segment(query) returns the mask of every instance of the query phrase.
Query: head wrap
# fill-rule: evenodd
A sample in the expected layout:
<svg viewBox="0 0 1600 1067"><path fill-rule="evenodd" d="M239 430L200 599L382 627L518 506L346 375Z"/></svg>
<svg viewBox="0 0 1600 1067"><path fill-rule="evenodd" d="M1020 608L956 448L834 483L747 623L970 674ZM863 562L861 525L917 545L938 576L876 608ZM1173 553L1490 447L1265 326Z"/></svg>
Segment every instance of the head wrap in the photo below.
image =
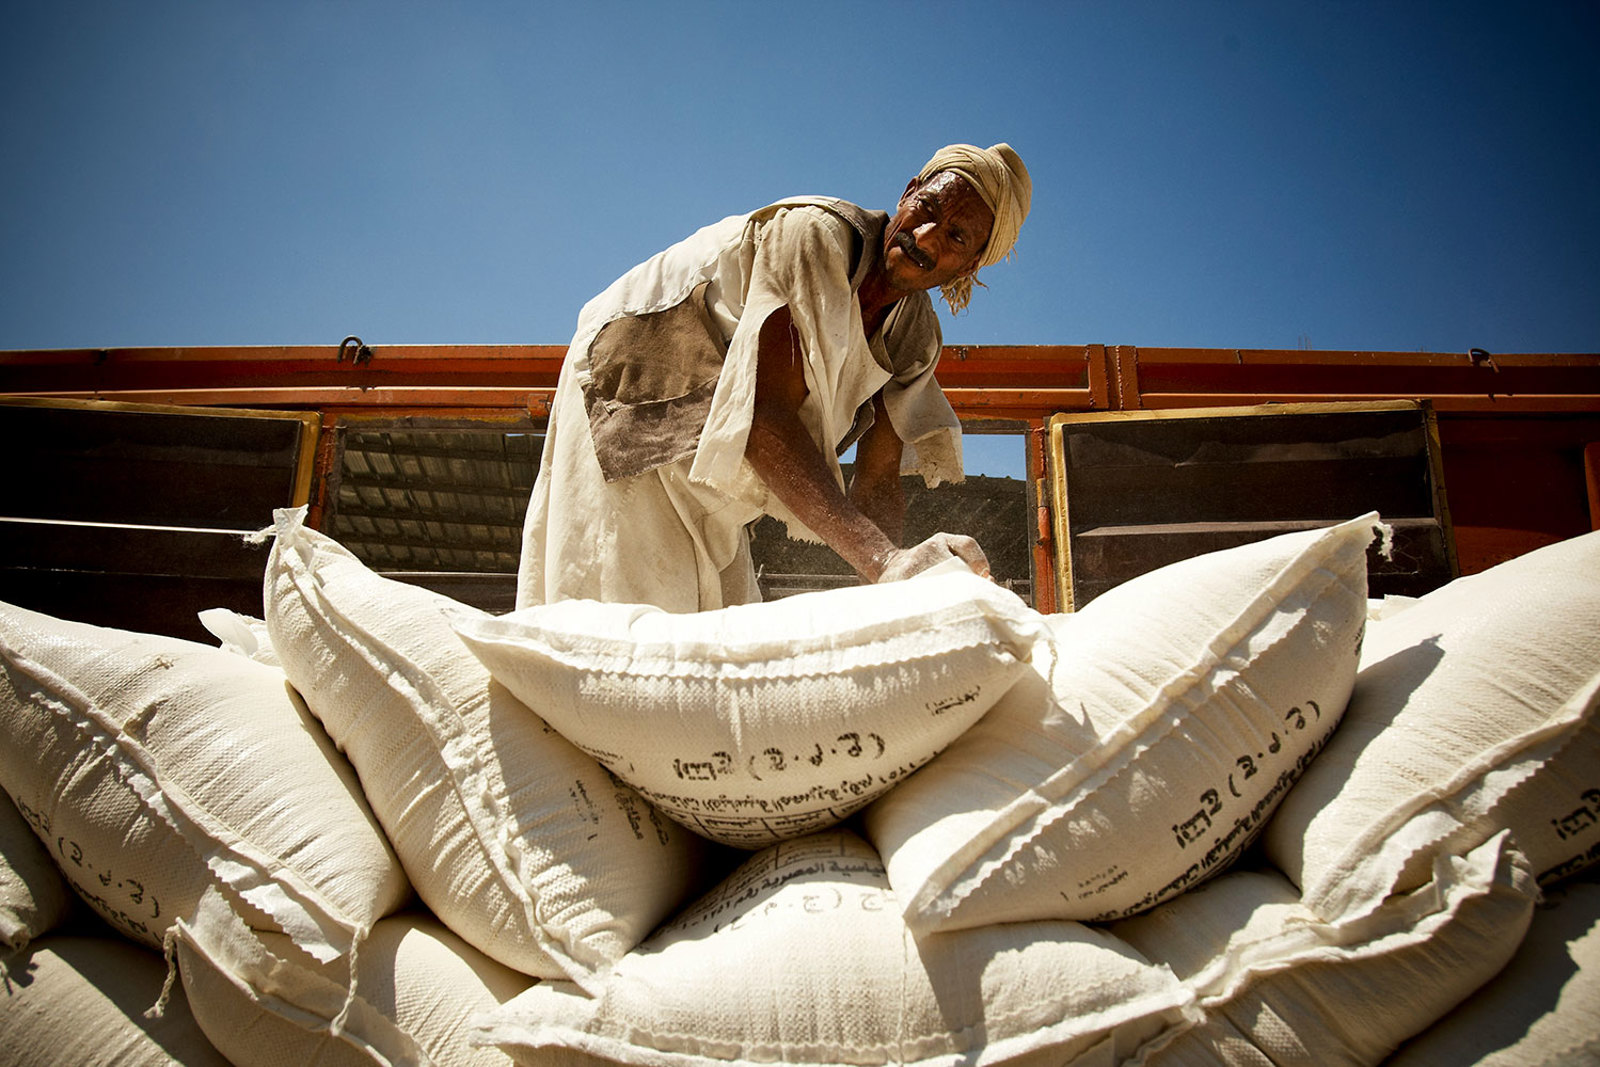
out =
<svg viewBox="0 0 1600 1067"><path fill-rule="evenodd" d="M977 270L1009 258L1031 203L1031 179L1019 155L1005 142L986 149L967 144L953 144L939 149L916 177L920 184L939 172L951 171L965 179L994 213L994 220L989 239L973 271L942 285L943 296L953 312L961 311L969 302Z"/></svg>

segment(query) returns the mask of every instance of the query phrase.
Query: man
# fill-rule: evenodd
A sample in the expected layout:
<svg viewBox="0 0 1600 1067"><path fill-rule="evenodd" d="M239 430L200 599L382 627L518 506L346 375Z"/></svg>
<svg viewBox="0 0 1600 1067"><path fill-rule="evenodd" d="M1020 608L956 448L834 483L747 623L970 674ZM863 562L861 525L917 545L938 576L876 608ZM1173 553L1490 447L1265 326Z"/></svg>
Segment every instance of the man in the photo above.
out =
<svg viewBox="0 0 1600 1067"><path fill-rule="evenodd" d="M710 225L631 270L584 307L560 376L539 473L525 521L517 607L575 598L650 604L679 613L759 600L745 527L764 513L785 520L792 536L825 541L870 582L900 579L954 556L987 574L983 553L970 538L941 533L912 548L899 548L904 506L899 474L915 470L931 485L962 479L959 423L933 376L943 339L927 290L939 287L954 312L967 305L977 270L1008 257L1029 206L1032 191L1026 168L1010 146L953 145L939 151L907 186L892 218L837 199L800 197ZM846 491L837 456L856 445L855 477Z"/></svg>

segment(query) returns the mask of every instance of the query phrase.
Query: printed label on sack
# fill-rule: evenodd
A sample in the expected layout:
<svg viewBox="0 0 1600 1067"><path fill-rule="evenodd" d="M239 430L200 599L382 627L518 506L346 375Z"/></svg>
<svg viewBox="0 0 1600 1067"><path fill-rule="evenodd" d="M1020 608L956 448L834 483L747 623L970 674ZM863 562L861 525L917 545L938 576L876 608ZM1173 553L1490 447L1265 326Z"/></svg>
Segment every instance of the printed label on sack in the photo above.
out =
<svg viewBox="0 0 1600 1067"><path fill-rule="evenodd" d="M778 840L822 829L841 821L936 756L938 750L929 750L919 757L883 767L889 746L876 733L850 733L833 736L825 748L822 742L810 742L809 749L769 747L740 761L723 749L699 758L672 757L669 765L685 792L656 789L636 781L633 788L670 817L713 840L741 847L761 847ZM766 790L761 796L741 788L753 781ZM687 791L699 784L717 789L716 793ZM603 765L604 754L587 749ZM817 774L840 773L816 782Z"/></svg>
<svg viewBox="0 0 1600 1067"><path fill-rule="evenodd" d="M626 821L636 840L654 839L661 847L669 847L672 843L672 836L658 811L642 801L640 794L626 783L602 766L601 770L607 775L611 786L613 803ZM583 787L582 782L575 782L576 788L581 791ZM590 834L590 840L596 838L597 834ZM594 821L598 824L599 820L597 816Z"/></svg>
<svg viewBox="0 0 1600 1067"><path fill-rule="evenodd" d="M937 756L944 746L903 728L888 735L869 728L842 730L834 728L821 735L788 738L743 755L725 747L707 751L674 751L669 743L647 767L606 747L573 738L575 744L673 820L708 838L737 847L753 849L829 827L848 817ZM919 704L927 720L957 719L983 707L987 686L971 683L953 692L937 693ZM944 740L960 731L950 730Z"/></svg>
<svg viewBox="0 0 1600 1067"><path fill-rule="evenodd" d="M58 867L80 896L104 919L126 935L144 943L159 946L169 924L158 896L125 868L99 863L85 846L69 834L56 832L47 813L17 797L16 805L20 813L52 852Z"/></svg>
<svg viewBox="0 0 1600 1067"><path fill-rule="evenodd" d="M753 921L786 910L814 916L848 910L874 912L894 909L890 895L883 885L885 874L883 864L851 837L842 834L807 837L770 846L737 869L713 891L688 908L667 927L674 932L699 931L715 932L739 929ZM819 883L780 895L780 891L801 879Z"/></svg>
<svg viewBox="0 0 1600 1067"><path fill-rule="evenodd" d="M1192 887L1221 870L1256 838L1281 800L1316 758L1334 731L1335 716L1326 717L1317 701L1307 700L1290 708L1283 716L1282 729L1271 731L1266 745L1237 755L1224 779L1197 794L1194 812L1170 824L1171 841L1180 856L1191 858L1184 870L1164 885L1150 891L1131 904L1094 915L1087 921L1111 921L1134 915ZM1118 865L1080 878L1061 897L1076 905L1108 892L1128 879L1128 870Z"/></svg>
<svg viewBox="0 0 1600 1067"><path fill-rule="evenodd" d="M1537 875L1537 883L1542 886L1547 886L1600 861L1600 836L1596 836L1600 823L1600 787L1584 789L1575 799L1575 806L1548 820L1556 844L1552 846L1552 851L1576 849L1560 862Z"/></svg>

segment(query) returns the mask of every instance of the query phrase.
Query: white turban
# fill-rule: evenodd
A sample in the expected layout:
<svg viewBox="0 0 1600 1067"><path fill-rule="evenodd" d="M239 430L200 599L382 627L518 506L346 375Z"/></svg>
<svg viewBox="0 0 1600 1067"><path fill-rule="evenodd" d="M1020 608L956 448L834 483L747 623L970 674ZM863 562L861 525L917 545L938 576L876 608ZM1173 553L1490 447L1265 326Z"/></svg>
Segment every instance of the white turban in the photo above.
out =
<svg viewBox="0 0 1600 1067"><path fill-rule="evenodd" d="M936 152L916 177L919 183L944 170L956 173L968 182L995 215L989 239L972 272L952 280L942 287L942 292L953 313L962 310L970 300L976 270L1010 257L1031 203L1031 180L1021 157L1005 142L986 149L967 144L952 144Z"/></svg>

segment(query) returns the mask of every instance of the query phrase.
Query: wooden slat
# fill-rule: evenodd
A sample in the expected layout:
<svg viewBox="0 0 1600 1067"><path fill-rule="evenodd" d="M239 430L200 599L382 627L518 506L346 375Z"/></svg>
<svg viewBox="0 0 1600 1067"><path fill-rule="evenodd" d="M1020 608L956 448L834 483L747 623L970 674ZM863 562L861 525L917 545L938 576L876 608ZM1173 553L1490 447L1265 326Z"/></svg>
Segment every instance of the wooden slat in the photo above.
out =
<svg viewBox="0 0 1600 1067"><path fill-rule="evenodd" d="M936 376L944 388L1090 388L1090 346L945 346L936 370Z"/></svg>
<svg viewBox="0 0 1600 1067"><path fill-rule="evenodd" d="M1600 531L1600 440L1585 445L1584 454L1585 481L1590 513L1591 529Z"/></svg>
<svg viewBox="0 0 1600 1067"><path fill-rule="evenodd" d="M156 405L233 407L243 409L260 407L281 410L319 410L330 414L380 410L388 414L445 414L451 417L497 417L512 413L528 413L538 418L546 417L553 391L539 392L521 388L490 389L418 388L365 389L338 387L306 388L264 387L234 390L194 389L163 391L138 390L114 394L121 399ZM107 395L90 391L66 390L49 395L90 400Z"/></svg>
<svg viewBox="0 0 1600 1067"><path fill-rule="evenodd" d="M1062 410L1128 410L1260 403L1269 400L1357 400L1378 397L1434 399L1436 410L1529 411L1600 411L1600 353L1530 353L1497 354L1110 347L1099 345L950 345L942 353L937 377L973 413L1037 418ZM379 345L368 363L339 358L337 345L53 350L0 352L0 393L86 397L113 396L157 403L279 407L291 409L523 412L544 417L565 351L559 345Z"/></svg>
<svg viewBox="0 0 1600 1067"><path fill-rule="evenodd" d="M1600 356L1585 354L1511 354L1500 356L1442 353L1138 349L1136 355L1142 406L1153 407L1265 401L1284 398L1355 399L1379 396L1433 398L1439 408L1448 397L1455 404L1513 403L1545 410L1556 397L1593 407L1600 403Z"/></svg>
<svg viewBox="0 0 1600 1067"><path fill-rule="evenodd" d="M1195 407L1251 406L1264 403L1328 403L1396 399L1428 399L1436 412L1495 415L1564 414L1583 414L1600 410L1600 396L1555 394L1506 396L1498 395L1445 394L1436 392L1392 390L1376 390L1369 393L1346 390L1333 393L1232 392L1224 393L1144 393L1141 399L1146 409L1177 409Z"/></svg>
<svg viewBox="0 0 1600 1067"><path fill-rule="evenodd" d="M957 414L966 417L993 417L1005 415L1015 418L1028 418L1041 412L1084 411L1095 409L1093 395L1088 389L975 389L946 386L943 391Z"/></svg>
<svg viewBox="0 0 1600 1067"><path fill-rule="evenodd" d="M1117 387L1113 360L1104 345L1089 346L1087 365L1091 401L1090 405L1092 410L1110 410L1117 407L1115 391Z"/></svg>
<svg viewBox="0 0 1600 1067"><path fill-rule="evenodd" d="M1500 447L1558 449L1582 449L1592 442L1600 442L1600 411L1565 414L1480 415L1473 413L1444 413L1437 419L1441 441L1448 447Z"/></svg>

